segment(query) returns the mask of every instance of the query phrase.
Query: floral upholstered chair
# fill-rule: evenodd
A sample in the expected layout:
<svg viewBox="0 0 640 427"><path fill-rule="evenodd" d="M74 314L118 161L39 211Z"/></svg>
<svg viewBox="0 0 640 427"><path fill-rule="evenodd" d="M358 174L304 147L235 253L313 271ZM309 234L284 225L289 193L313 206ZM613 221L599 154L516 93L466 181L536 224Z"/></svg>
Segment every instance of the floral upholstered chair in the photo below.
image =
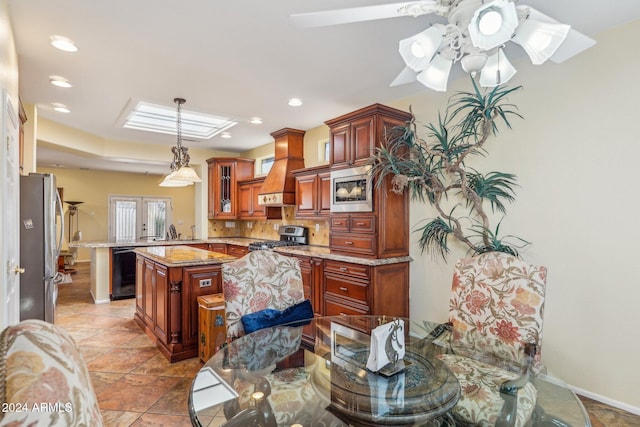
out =
<svg viewBox="0 0 640 427"><path fill-rule="evenodd" d="M245 329L243 325L243 316L264 311L269 309L278 310L285 310L305 302L301 271L298 259L282 255L276 252L268 250L256 250L235 261L222 264L222 277L228 340L244 335Z"/></svg>
<svg viewBox="0 0 640 427"><path fill-rule="evenodd" d="M451 353L438 356L455 375L461 386L461 396L454 410L454 415L462 424L485 425L508 425L523 426L530 418L536 405L536 389L529 379L529 369L542 369L539 364L547 268L542 266L532 266L513 256L497 252L490 252L475 257L458 260L455 266L449 309L450 338L449 342Z"/></svg>

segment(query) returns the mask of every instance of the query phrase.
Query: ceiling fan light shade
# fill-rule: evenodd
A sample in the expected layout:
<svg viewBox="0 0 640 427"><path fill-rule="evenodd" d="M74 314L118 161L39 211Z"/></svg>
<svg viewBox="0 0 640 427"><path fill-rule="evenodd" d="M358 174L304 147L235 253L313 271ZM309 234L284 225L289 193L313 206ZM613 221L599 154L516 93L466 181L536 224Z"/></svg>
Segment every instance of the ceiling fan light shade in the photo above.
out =
<svg viewBox="0 0 640 427"><path fill-rule="evenodd" d="M474 46L485 50L489 50L501 45L510 40L518 26L518 18L515 4L511 1L503 0L494 0L478 8L472 17L468 27L470 39Z"/></svg>
<svg viewBox="0 0 640 427"><path fill-rule="evenodd" d="M509 61L501 48L498 52L488 58L485 66L482 70L480 78L480 84L484 87L494 87L498 85L506 83L516 74L516 70Z"/></svg>
<svg viewBox="0 0 640 427"><path fill-rule="evenodd" d="M530 13L527 19L522 22L518 28L512 40L523 48L531 60L533 64L538 65L542 64L554 54L567 37L570 30L570 26L565 24L554 22L542 14L530 8Z"/></svg>
<svg viewBox="0 0 640 427"><path fill-rule="evenodd" d="M421 71L428 67L431 61L441 44L443 36L443 28L439 25L435 25L411 37L404 39L399 42L399 52L405 63L408 67L415 71Z"/></svg>
<svg viewBox="0 0 640 427"><path fill-rule="evenodd" d="M445 92L447 88L447 84L453 61L445 58L441 55L437 54L426 69L417 75L417 80L425 86L433 90Z"/></svg>

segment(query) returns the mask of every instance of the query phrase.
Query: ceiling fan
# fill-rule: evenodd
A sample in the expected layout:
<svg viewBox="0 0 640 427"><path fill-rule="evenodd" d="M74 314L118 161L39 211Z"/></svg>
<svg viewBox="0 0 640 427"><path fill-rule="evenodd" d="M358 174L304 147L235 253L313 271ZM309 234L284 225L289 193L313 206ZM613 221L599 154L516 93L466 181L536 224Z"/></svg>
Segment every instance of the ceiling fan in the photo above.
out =
<svg viewBox="0 0 640 427"><path fill-rule="evenodd" d="M517 0L423 0L419 1L395 3L306 13L290 15L293 22L302 27L316 27L408 16L415 17L432 14L445 18L445 23L435 22L422 32L399 41L399 52L407 67L396 77L391 86L408 83L416 80L432 90L446 91L449 74L454 63L460 62L464 71L474 76L479 75L479 83L486 87L493 87L507 82L517 72L506 56L503 49L507 42L512 42L522 47L534 65L539 65L550 59L555 62L560 63L594 45L594 40L582 34L527 5L516 5Z"/></svg>

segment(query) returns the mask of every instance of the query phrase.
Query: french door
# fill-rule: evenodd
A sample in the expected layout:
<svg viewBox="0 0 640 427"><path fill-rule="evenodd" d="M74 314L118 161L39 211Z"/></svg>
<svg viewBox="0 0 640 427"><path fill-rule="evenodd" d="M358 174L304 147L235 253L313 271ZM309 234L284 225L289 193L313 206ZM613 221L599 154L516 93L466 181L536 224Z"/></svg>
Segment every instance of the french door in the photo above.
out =
<svg viewBox="0 0 640 427"><path fill-rule="evenodd" d="M116 196L110 195L109 200L109 238L117 241L143 239L165 239L172 221L172 199L168 197Z"/></svg>

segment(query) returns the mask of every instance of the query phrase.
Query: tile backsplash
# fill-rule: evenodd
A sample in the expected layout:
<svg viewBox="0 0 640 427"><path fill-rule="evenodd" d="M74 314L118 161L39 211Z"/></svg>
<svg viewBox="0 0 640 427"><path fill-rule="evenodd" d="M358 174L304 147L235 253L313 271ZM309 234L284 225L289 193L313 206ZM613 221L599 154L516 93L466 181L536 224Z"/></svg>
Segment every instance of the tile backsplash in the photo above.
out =
<svg viewBox="0 0 640 427"><path fill-rule="evenodd" d="M282 219L274 220L208 220L208 237L243 237L259 239L279 240L279 235L276 227L287 225L299 225L308 227L309 231L309 243L313 245L329 246L329 223L328 218L324 220L300 220L294 218L295 210L294 206L285 206L281 208L282 210ZM233 227L229 226L233 223Z"/></svg>

